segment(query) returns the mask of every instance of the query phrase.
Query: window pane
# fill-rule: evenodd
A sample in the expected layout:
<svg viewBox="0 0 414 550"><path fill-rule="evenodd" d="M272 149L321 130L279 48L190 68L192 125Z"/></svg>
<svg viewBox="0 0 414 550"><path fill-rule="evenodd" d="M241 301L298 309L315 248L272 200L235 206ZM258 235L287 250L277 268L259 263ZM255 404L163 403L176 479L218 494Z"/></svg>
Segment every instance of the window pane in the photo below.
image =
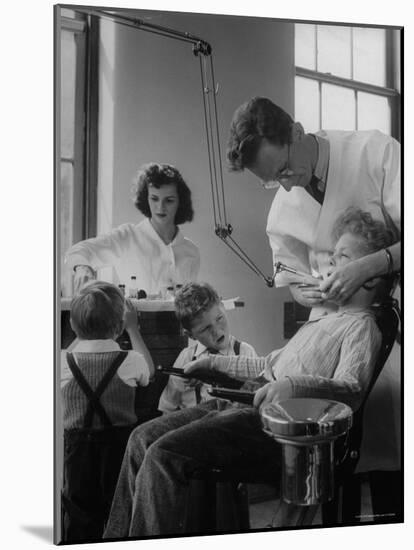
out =
<svg viewBox="0 0 414 550"><path fill-rule="evenodd" d="M391 130L391 111L389 102L387 98L382 97L371 94L359 92L357 101L358 103L358 130L378 129L387 134L390 134Z"/></svg>
<svg viewBox="0 0 414 550"><path fill-rule="evenodd" d="M61 32L61 156L68 158L72 158L74 149L74 134L75 112L75 86L76 64L76 49L74 33L63 30Z"/></svg>
<svg viewBox="0 0 414 550"><path fill-rule="evenodd" d="M64 269L63 260L65 253L72 244L73 240L73 168L71 163L65 162L61 162L60 169L61 167L60 206L60 221L61 229L60 233L61 245L61 272L62 278L61 282L62 286L62 292L63 296L67 296L71 295L71 278Z"/></svg>
<svg viewBox="0 0 414 550"><path fill-rule="evenodd" d="M392 57L392 67L391 72L392 76L391 80L393 83L396 90L401 94L401 72L402 66L400 36L399 31L395 30L392 33L392 38L394 49L394 54Z"/></svg>
<svg viewBox="0 0 414 550"><path fill-rule="evenodd" d="M354 71L354 79L365 82L381 86L386 86L386 76L385 72L386 62L386 53L385 30L381 29L357 28L353 28Z"/></svg>
<svg viewBox="0 0 414 550"><path fill-rule="evenodd" d="M316 26L307 24L295 24L295 65L313 70L316 70L316 60L315 51L316 47L315 40L315 32Z"/></svg>
<svg viewBox="0 0 414 550"><path fill-rule="evenodd" d="M306 132L314 132L319 130L319 87L318 82L310 79L299 77L295 77L295 120L301 122L304 127Z"/></svg>
<svg viewBox="0 0 414 550"><path fill-rule="evenodd" d="M318 25L318 52L317 69L318 71L330 73L334 75L346 78L351 78L351 31L350 27L330 26Z"/></svg>
<svg viewBox="0 0 414 550"><path fill-rule="evenodd" d="M61 241L61 248L64 253L72 244L72 230L73 208L73 168L70 162L61 162Z"/></svg>
<svg viewBox="0 0 414 550"><path fill-rule="evenodd" d="M322 84L322 129L332 129L355 130L355 95L353 90L328 84Z"/></svg>
<svg viewBox="0 0 414 550"><path fill-rule="evenodd" d="M65 8L61 8L61 10L60 12L62 17L74 18L79 17L73 10Z"/></svg>

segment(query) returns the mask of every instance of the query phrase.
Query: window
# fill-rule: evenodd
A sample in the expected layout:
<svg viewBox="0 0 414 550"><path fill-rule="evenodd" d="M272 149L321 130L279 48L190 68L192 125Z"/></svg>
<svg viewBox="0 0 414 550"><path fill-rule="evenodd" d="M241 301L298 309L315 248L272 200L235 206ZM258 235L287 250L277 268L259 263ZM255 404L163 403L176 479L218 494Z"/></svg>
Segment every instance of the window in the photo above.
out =
<svg viewBox="0 0 414 550"><path fill-rule="evenodd" d="M392 29L346 26L320 25L297 23L295 27L295 63L296 67L295 88L295 118L303 124L307 132L323 129L363 130L376 128L400 140L399 48L399 31Z"/></svg>
<svg viewBox="0 0 414 550"><path fill-rule="evenodd" d="M63 257L65 252L73 243L96 234L96 159L97 89L96 85L97 23L93 18L81 18L72 11L56 7L56 107L56 155L57 206L60 216L60 246L62 285L62 293L69 296L72 292L71 285L71 277L66 277L63 268Z"/></svg>
<svg viewBox="0 0 414 550"><path fill-rule="evenodd" d="M85 26L83 22L67 19L62 19L61 42L61 90L60 99L61 103L60 116L60 159L61 181L61 237L62 251L66 250L72 243L81 238L82 234L82 177L84 157L83 146L84 91L85 85L84 69L85 65Z"/></svg>

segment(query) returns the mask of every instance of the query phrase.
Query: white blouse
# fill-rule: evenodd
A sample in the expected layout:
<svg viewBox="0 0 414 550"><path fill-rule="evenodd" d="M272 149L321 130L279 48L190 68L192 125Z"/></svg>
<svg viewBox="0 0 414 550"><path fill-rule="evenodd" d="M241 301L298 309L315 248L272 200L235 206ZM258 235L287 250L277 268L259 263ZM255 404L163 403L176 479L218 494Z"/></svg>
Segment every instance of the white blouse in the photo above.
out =
<svg viewBox="0 0 414 550"><path fill-rule="evenodd" d="M129 285L131 276L136 276L137 287L146 291L147 294L156 294L164 288L173 284L181 284L197 279L200 266L200 256L198 247L178 230L174 240L169 244L165 244L152 226L151 221L147 218L138 224L124 224L106 234L80 242L71 247L66 254L65 259L66 264L70 269L77 265L89 265L95 270L106 267L113 267L116 273L118 283Z"/></svg>

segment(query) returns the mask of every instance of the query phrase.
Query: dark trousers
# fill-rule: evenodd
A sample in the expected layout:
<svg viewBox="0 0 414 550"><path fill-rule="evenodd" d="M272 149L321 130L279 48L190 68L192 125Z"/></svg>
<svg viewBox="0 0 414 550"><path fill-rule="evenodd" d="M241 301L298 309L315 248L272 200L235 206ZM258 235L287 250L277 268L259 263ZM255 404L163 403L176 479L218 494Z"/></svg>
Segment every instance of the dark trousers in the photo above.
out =
<svg viewBox="0 0 414 550"><path fill-rule="evenodd" d="M259 412L251 407L221 409L221 400L212 400L202 405L167 414L139 426L133 431L129 439L120 473L104 538L143 537L163 535L181 535L186 533L189 481L201 470L242 468L254 471L275 471L275 479L280 479L281 457L280 445L263 432ZM196 506L192 500L191 506Z"/></svg>
<svg viewBox="0 0 414 550"><path fill-rule="evenodd" d="M62 537L64 542L96 540L101 539L110 508L128 438L134 426L112 427L101 430L78 429L64 431L64 478L62 496L63 530Z"/></svg>

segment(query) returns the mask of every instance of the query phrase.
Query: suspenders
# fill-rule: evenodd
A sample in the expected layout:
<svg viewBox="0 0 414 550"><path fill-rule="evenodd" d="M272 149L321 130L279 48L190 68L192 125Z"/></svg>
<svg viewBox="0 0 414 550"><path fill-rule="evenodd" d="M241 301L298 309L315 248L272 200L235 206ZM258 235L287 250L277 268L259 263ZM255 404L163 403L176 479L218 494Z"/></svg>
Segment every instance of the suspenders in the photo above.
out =
<svg viewBox="0 0 414 550"><path fill-rule="evenodd" d="M236 356L239 356L240 354L240 349L241 345L239 341L237 340L235 340L234 345L234 352Z"/></svg>
<svg viewBox="0 0 414 550"><path fill-rule="evenodd" d="M201 386L197 386L193 389L195 390L196 402L198 405L201 401ZM240 351L241 343L237 340L235 340L234 343L233 350L234 348L234 353L237 357L238 356L240 355ZM210 350L208 351L212 354L217 354L217 350ZM194 355L192 360L195 360L196 358Z"/></svg>
<svg viewBox="0 0 414 550"><path fill-rule="evenodd" d="M84 428L90 428L92 425L93 415L97 413L105 427L111 427L112 424L103 407L100 402L100 398L103 393L116 373L118 369L124 360L128 352L122 351L117 356L99 383L95 391L92 390L92 389L81 372L73 357L72 353L67 353L67 363L75 379L88 399L88 405L84 420Z"/></svg>

